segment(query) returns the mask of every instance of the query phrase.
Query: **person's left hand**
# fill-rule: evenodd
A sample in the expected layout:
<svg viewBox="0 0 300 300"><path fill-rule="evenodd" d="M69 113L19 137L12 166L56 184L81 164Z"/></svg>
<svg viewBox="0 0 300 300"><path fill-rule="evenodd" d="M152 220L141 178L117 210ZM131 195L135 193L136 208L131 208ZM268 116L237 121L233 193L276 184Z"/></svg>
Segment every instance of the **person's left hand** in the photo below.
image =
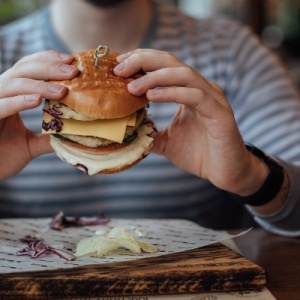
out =
<svg viewBox="0 0 300 300"><path fill-rule="evenodd" d="M258 189L266 177L268 172L266 166L246 150L243 139L240 134L231 108L221 89L217 84L210 82L204 78L196 71L169 53L150 49L144 50L140 49L118 56L117 60L119 64L114 70L115 74L124 77L128 77L143 69L146 75L130 83L127 88L132 94L141 95L145 93L150 102L174 102L179 104L178 110L168 127L157 133L152 151L163 155L180 168L209 181L219 188L242 195L252 194Z"/></svg>

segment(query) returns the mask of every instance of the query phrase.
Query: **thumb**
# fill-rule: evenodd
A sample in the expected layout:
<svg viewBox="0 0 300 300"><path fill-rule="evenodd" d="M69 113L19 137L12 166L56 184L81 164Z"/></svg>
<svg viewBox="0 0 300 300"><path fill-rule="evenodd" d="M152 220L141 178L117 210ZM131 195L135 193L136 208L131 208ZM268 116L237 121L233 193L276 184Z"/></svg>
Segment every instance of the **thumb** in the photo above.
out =
<svg viewBox="0 0 300 300"><path fill-rule="evenodd" d="M29 141L29 150L31 154L31 158L35 158L39 156L44 154L53 152L53 150L50 144L50 137L49 135L39 134L34 133L30 138Z"/></svg>
<svg viewBox="0 0 300 300"><path fill-rule="evenodd" d="M151 148L151 152L161 155L165 155L165 150L168 138L167 128L162 130L156 133L154 138L153 147Z"/></svg>

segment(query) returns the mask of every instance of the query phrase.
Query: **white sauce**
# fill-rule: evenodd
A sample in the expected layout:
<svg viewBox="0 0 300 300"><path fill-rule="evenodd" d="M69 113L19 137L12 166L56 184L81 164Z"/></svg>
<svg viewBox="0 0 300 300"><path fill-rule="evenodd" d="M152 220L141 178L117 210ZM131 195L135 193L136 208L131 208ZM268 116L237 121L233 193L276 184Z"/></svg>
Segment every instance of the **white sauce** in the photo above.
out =
<svg viewBox="0 0 300 300"><path fill-rule="evenodd" d="M137 138L131 143L127 146L111 153L102 155L100 154L94 154L86 153L61 143L59 139L51 136L50 143L57 155L60 159L67 162L72 165L76 166L77 164L81 164L87 167L88 171L88 175L93 175L98 173L106 169L113 169L122 167L133 163L148 153L149 149L153 142L153 138L147 135L153 133L153 128L143 124L139 130Z"/></svg>

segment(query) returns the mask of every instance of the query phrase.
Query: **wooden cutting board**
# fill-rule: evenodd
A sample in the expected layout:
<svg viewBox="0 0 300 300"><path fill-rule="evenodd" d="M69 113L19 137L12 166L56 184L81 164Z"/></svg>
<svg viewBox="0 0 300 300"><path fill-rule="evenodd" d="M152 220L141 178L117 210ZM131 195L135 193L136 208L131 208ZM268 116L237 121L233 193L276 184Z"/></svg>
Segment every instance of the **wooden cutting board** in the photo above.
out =
<svg viewBox="0 0 300 300"><path fill-rule="evenodd" d="M212 245L177 253L170 254L158 257L140 259L135 261L93 265L83 267L37 272L0 274L0 299L58 299L115 296L153 295L168 294L195 293L213 291L220 291L253 290L266 285L266 274L262 268L221 244L217 243Z"/></svg>

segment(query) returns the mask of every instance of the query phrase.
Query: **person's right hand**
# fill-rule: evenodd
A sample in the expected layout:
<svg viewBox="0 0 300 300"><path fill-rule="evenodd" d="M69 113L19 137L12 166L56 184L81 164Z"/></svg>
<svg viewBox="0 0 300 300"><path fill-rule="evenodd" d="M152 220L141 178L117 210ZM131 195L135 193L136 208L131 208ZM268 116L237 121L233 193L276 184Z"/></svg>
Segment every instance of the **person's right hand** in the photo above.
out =
<svg viewBox="0 0 300 300"><path fill-rule="evenodd" d="M59 100L66 94L67 90L66 86L48 83L47 80L62 80L74 78L79 72L76 67L70 65L74 59L72 56L53 51L46 51L27 56L23 58L7 71L0 75L0 179L4 179L17 173L23 169L31 159L43 154L48 153L53 151L49 143L49 139L48 135L43 135L32 132L25 127L18 113L21 111L35 108L40 104L43 98L55 99Z"/></svg>

